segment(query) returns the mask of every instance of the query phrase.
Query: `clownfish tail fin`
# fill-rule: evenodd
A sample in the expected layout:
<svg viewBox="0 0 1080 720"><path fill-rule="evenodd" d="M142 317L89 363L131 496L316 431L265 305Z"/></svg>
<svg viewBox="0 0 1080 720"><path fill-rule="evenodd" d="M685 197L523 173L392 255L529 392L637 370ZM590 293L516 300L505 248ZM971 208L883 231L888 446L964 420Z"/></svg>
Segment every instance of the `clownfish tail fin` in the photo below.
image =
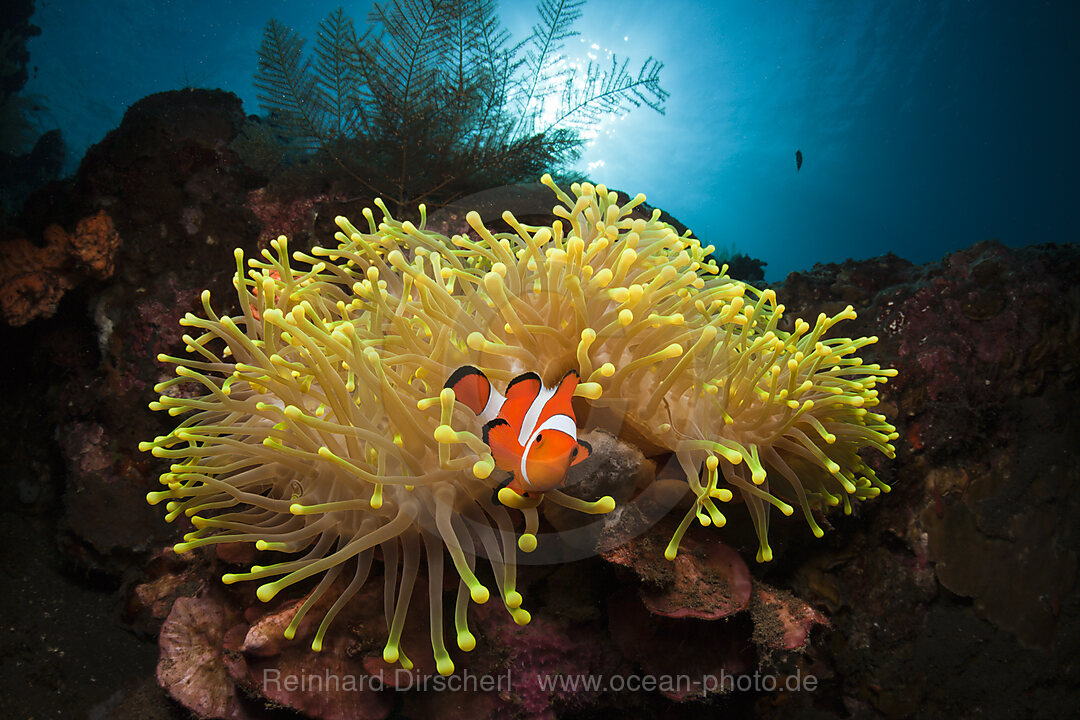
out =
<svg viewBox="0 0 1080 720"><path fill-rule="evenodd" d="M487 405L492 391L490 382L484 373L474 366L465 365L454 371L446 381L443 388L450 388L454 390L456 399L460 401L476 414L481 414Z"/></svg>

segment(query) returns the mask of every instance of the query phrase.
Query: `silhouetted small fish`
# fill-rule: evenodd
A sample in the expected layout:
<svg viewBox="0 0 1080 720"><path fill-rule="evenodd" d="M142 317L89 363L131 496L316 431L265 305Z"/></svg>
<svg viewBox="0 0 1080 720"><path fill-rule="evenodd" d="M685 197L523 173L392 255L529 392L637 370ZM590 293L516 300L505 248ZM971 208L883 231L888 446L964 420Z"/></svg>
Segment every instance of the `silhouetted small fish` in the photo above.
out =
<svg viewBox="0 0 1080 720"><path fill-rule="evenodd" d="M797 171L801 170L803 159L802 155L801 150L797 150L795 154L795 158Z"/></svg>

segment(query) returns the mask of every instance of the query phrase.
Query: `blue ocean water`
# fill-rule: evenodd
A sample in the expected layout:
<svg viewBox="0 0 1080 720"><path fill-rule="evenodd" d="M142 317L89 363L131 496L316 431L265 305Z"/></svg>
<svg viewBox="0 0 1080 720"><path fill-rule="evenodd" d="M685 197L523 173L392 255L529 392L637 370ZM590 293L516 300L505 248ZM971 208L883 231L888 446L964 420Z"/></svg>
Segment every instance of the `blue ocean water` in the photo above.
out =
<svg viewBox="0 0 1080 720"><path fill-rule="evenodd" d="M602 123L580 162L592 178L615 188L647 194L650 202L671 212L705 241L767 260L768 281L819 262L871 257L890 251L920 263L984 239L997 238L1012 245L1080 239L1080 191L1074 147L1080 112L1079 3L1069 0L1040 2L886 1L862 0L702 1L590 0L576 26L580 33L565 48L571 60L614 53L637 66L650 54L665 63L661 83L671 94L664 117L645 109ZM149 93L184 87L219 87L238 93L250 114L259 112L252 83L263 26L273 16L312 39L318 22L341 2L243 0L230 3L39 0L34 21L44 32L29 43L34 74L25 91L41 95L49 107L42 128L61 127L70 149L69 166L73 170L85 149L117 125L127 107ZM524 39L536 17L533 3L503 0L502 20L515 39ZM364 19L370 3L345 4L352 18ZM802 170L796 170L795 151L803 155Z"/></svg>

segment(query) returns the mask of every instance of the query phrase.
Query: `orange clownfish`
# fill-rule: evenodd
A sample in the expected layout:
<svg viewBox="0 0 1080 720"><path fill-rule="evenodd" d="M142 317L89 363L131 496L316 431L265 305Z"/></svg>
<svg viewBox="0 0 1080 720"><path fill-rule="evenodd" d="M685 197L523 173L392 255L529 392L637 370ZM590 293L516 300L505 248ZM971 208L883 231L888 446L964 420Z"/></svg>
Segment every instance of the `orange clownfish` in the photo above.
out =
<svg viewBox="0 0 1080 720"><path fill-rule="evenodd" d="M579 380L579 373L571 369L555 387L550 388L543 386L540 376L532 371L515 377L507 386L505 396L496 391L482 371L472 366L462 366L452 374L444 385L455 390L455 397L477 414L483 423L483 438L490 448L496 467L511 473L512 477L507 486L519 494L549 491L563 484L569 467L586 459L591 452L591 445L577 439L577 427L571 400Z"/></svg>
<svg viewBox="0 0 1080 720"><path fill-rule="evenodd" d="M249 306L255 320L261 320L261 314L253 303ZM280 274L277 270L273 270L269 273L269 277L275 280L280 280L281 278ZM257 297L259 293L259 288L257 284L252 287L251 292L253 296Z"/></svg>

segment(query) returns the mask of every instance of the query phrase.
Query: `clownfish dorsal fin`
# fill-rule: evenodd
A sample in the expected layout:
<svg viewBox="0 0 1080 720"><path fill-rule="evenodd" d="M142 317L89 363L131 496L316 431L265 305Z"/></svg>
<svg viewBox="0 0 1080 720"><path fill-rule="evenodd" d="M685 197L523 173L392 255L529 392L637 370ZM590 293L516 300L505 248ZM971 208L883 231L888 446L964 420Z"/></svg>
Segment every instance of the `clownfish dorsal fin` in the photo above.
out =
<svg viewBox="0 0 1080 720"><path fill-rule="evenodd" d="M511 380L506 389L506 395L508 399L525 395L533 397L537 394L542 386L541 377L535 372L530 371L520 374Z"/></svg>
<svg viewBox="0 0 1080 720"><path fill-rule="evenodd" d="M565 432L576 438L576 421L573 410L571 400L578 383L579 376L576 370L570 370L556 386L548 388L542 386L535 400L528 410L522 421L518 439L525 447L529 446L530 438L551 419L558 416L566 416L572 428L564 428Z"/></svg>
<svg viewBox="0 0 1080 720"><path fill-rule="evenodd" d="M506 387L506 399L498 415L509 423L517 432L530 408L542 389L542 383L539 375L533 371L516 376Z"/></svg>
<svg viewBox="0 0 1080 720"><path fill-rule="evenodd" d="M565 410L570 407L570 403L580 379L580 376L577 370L570 370L562 378L556 388L555 394L549 402L549 404L558 404L561 409ZM571 411L564 414L570 414L573 418L572 411Z"/></svg>

